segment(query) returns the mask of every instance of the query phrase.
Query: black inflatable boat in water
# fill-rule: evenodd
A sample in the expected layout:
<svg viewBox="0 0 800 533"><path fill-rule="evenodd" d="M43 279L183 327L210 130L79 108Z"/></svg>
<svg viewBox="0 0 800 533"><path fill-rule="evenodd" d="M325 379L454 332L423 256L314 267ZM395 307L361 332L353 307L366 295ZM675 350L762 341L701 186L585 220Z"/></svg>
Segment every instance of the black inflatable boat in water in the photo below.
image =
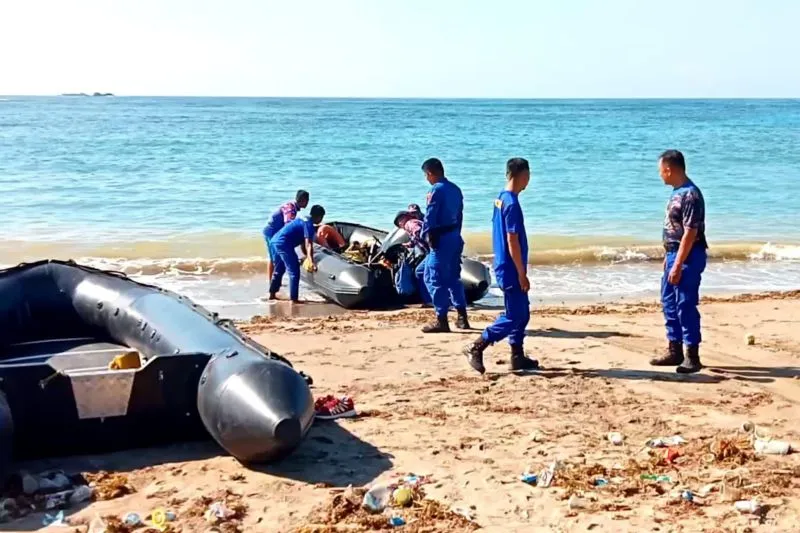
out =
<svg viewBox="0 0 800 533"><path fill-rule="evenodd" d="M0 271L0 476L4 475L11 459L93 453L203 438L210 434L227 452L244 462L263 462L288 454L299 444L314 420L313 400L306 378L294 370L289 362L241 334L233 325L176 294L135 282L121 274L93 269L70 262L42 261Z"/></svg>
<svg viewBox="0 0 800 533"><path fill-rule="evenodd" d="M410 300L400 297L395 288L392 271L376 263L357 263L336 252L315 244L315 259L318 269L314 274L301 268L301 279L320 295L346 308L379 308L398 304L419 302L418 298ZM348 244L355 242L363 243L372 240L377 243L376 258L391 257L392 251L409 241L408 235L400 228L390 233L358 224L345 222L330 222L329 224L338 230ZM477 260L463 258L461 277L468 303L472 303L485 297L491 282L489 268Z"/></svg>

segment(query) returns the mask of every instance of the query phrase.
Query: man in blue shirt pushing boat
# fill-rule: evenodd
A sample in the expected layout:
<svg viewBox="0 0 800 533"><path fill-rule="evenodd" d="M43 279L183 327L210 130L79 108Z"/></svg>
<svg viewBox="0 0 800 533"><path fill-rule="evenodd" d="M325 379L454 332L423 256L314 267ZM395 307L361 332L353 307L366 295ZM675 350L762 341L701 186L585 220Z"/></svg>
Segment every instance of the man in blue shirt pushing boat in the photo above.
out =
<svg viewBox="0 0 800 533"><path fill-rule="evenodd" d="M269 288L269 299L275 299L281 285L284 273L289 270L290 300L294 302L299 301L300 261L296 252L296 247L303 246L306 256L307 266L311 271L315 270L313 247L316 235L315 225L321 224L325 214L325 209L319 205L313 205L310 211L310 216L297 218L287 224L274 235L270 242L276 254L274 271Z"/></svg>

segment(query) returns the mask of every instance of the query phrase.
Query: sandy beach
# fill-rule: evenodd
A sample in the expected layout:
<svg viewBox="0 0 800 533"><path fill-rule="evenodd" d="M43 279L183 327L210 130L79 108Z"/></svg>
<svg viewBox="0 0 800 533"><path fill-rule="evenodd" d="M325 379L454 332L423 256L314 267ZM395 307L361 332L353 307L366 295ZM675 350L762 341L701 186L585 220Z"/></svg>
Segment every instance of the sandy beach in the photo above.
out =
<svg viewBox="0 0 800 533"><path fill-rule="evenodd" d="M124 475L128 494L66 510L71 528L42 527L42 513L0 525L2 531L84 531L95 516L122 516L133 510L144 517L159 506L176 514L171 531L214 531L201 515L212 501L224 500L237 514L218 525L216 531L367 531L391 527L385 515L371 516L348 503L353 488L395 481L411 473L426 477L413 507L396 511L407 521L404 531L795 531L800 515L800 455L758 457L739 426L751 420L759 432L800 445L800 292L706 299L701 308L706 336L702 354L707 369L690 377L647 366L647 359L664 346L661 313L656 303L600 305L535 309L526 349L546 367L538 375L521 377L506 373L507 345L498 345L487 351L487 376L480 377L469 368L459 350L498 313L490 308L472 311L474 332L422 336L418 326L431 316L428 310L413 309L381 313L353 312L328 316L256 318L240 328L314 377L314 395L346 394L355 399L359 417L315 424L303 445L288 460L248 470L208 442L22 465L31 472L54 466L69 472L115 471ZM536 474L558 460L553 484L548 488L523 483L519 477L527 470ZM646 440L678 434L686 440L667 461L665 449L647 449ZM757 498L763 506L758 514L736 512L731 500ZM612 430L625 436L621 446L607 440ZM667 475L670 482L642 479L642 475ZM693 503L680 499L681 490L693 491ZM747 332L755 335L755 345L745 343ZM583 501L571 506L569 498L575 494Z"/></svg>

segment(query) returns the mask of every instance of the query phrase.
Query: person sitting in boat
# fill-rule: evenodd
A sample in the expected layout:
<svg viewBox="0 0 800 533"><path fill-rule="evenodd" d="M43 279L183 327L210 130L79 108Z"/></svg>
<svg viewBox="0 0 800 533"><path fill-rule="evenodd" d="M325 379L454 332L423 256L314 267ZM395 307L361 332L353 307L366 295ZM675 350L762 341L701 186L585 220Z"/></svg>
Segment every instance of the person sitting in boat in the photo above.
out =
<svg viewBox="0 0 800 533"><path fill-rule="evenodd" d="M263 235L266 243L268 254L267 268L269 279L273 278L275 258L277 254L273 249L271 245L271 241L276 234L287 224L296 219L298 212L307 206L310 200L310 196L308 192L302 189L297 191L294 201L289 201L283 204L272 213L263 231Z"/></svg>
<svg viewBox="0 0 800 533"><path fill-rule="evenodd" d="M289 270L290 300L294 302L299 301L299 288L301 263L295 250L302 245L305 252L305 259L303 267L312 272L317 269L314 260L313 245L316 235L315 225L321 224L325 214L325 209L319 205L311 206L310 217L297 218L286 225L271 239L272 246L276 253L274 270L269 289L269 299L275 299L282 283L284 273Z"/></svg>
<svg viewBox="0 0 800 533"><path fill-rule="evenodd" d="M322 224L317 227L316 234L316 241L319 245L334 251L340 253L346 248L347 244L340 232L333 226L326 224Z"/></svg>
<svg viewBox="0 0 800 533"><path fill-rule="evenodd" d="M394 220L394 225L399 228L403 229L409 237L410 241L405 244L406 247L416 249L418 255L425 256L417 265L414 272L414 276L417 281L417 288L424 305L432 305L432 299L424 281L424 276L425 266L429 249L428 243L424 241L421 237L424 216L421 211L420 207L416 204L410 204L406 210L398 212Z"/></svg>

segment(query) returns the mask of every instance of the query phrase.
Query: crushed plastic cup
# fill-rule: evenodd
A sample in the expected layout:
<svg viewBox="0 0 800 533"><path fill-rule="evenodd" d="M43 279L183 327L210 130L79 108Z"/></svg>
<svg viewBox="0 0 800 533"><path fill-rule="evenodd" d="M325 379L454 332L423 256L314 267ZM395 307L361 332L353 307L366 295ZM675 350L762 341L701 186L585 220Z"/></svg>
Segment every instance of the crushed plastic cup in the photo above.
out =
<svg viewBox="0 0 800 533"><path fill-rule="evenodd" d="M406 523L402 516L394 515L389 518L389 524L394 527L399 527L405 525Z"/></svg>
<svg viewBox="0 0 800 533"><path fill-rule="evenodd" d="M206 521L213 524L218 523L231 517L236 513L225 506L224 502L215 502L210 505L205 514Z"/></svg>
<svg viewBox="0 0 800 533"><path fill-rule="evenodd" d="M403 478L403 483L413 486L419 485L422 482L422 478L413 474L411 474Z"/></svg>
<svg viewBox="0 0 800 533"><path fill-rule="evenodd" d="M554 477L553 471L548 468L544 468L541 472L537 477L536 486L542 488L546 488L550 487L553 481Z"/></svg>
<svg viewBox="0 0 800 533"><path fill-rule="evenodd" d="M760 504L757 500L753 499L754 500L742 500L734 502L734 508L741 513L756 514L761 510Z"/></svg>
<svg viewBox="0 0 800 533"><path fill-rule="evenodd" d="M792 452L792 447L788 442L773 440L757 439L754 444L754 448L757 454L768 455L786 455Z"/></svg>
<svg viewBox="0 0 800 533"><path fill-rule="evenodd" d="M46 527L51 526L65 526L69 525L65 521L64 512L60 510L57 514L53 515L49 514L45 514L42 520L42 525Z"/></svg>
<svg viewBox="0 0 800 533"><path fill-rule="evenodd" d="M369 511L375 513L380 513L387 507L390 501L392 493L391 488L381 485L376 485L368 490L363 499L362 506Z"/></svg>
<svg viewBox="0 0 800 533"><path fill-rule="evenodd" d="M617 446L622 445L624 441L624 437L621 433L617 432L610 432L607 437L609 442L614 445Z"/></svg>
<svg viewBox="0 0 800 533"><path fill-rule="evenodd" d="M67 490L47 495L45 499L45 510L52 510L66 505L68 499L71 495L73 491Z"/></svg>
<svg viewBox="0 0 800 533"><path fill-rule="evenodd" d="M676 435L669 437L664 437L654 438L647 441L647 446L651 448L661 448L677 446L684 444L687 442L684 438L678 435Z"/></svg>
<svg viewBox="0 0 800 533"><path fill-rule="evenodd" d="M139 514L133 512L129 512L124 516L123 521L126 526L132 527L136 527L142 524L142 520Z"/></svg>
<svg viewBox="0 0 800 533"><path fill-rule="evenodd" d="M69 502L74 505L87 501L91 499L93 494L93 489L86 485L81 485L76 488L69 497Z"/></svg>

